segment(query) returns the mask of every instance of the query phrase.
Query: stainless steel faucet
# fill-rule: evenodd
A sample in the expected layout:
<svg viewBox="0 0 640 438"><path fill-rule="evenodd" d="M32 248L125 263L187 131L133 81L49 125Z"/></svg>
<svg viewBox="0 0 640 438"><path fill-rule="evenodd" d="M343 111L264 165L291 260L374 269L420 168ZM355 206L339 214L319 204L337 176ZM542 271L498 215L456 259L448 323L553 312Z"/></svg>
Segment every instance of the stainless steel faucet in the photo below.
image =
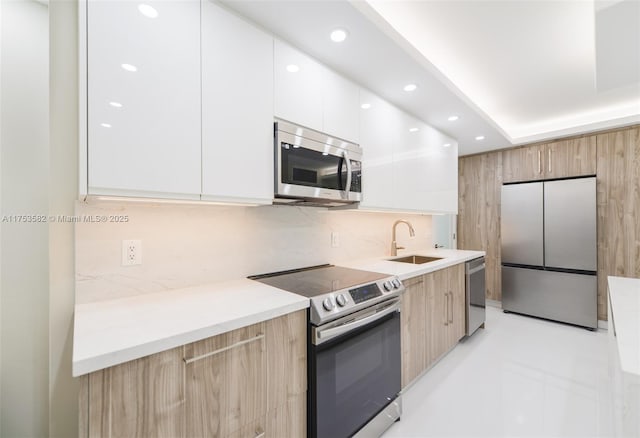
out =
<svg viewBox="0 0 640 438"><path fill-rule="evenodd" d="M415 237L415 232L410 222L406 220L397 220L392 227L392 233L391 252L391 256L397 256L397 249L405 249L405 247L397 246L396 235L396 228L399 223L405 223L409 228L409 232L411 237Z"/></svg>

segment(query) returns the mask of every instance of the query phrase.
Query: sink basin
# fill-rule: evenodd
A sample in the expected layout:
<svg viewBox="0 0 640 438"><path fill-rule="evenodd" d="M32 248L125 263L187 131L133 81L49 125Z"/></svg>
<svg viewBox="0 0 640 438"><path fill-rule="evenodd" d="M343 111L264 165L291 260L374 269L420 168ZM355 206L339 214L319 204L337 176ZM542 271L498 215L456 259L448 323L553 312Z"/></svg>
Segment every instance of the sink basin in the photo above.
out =
<svg viewBox="0 0 640 438"><path fill-rule="evenodd" d="M443 259L439 257L432 257L416 255L411 255L409 256L400 257L392 259L387 259L390 261L415 264L422 264L439 260Z"/></svg>

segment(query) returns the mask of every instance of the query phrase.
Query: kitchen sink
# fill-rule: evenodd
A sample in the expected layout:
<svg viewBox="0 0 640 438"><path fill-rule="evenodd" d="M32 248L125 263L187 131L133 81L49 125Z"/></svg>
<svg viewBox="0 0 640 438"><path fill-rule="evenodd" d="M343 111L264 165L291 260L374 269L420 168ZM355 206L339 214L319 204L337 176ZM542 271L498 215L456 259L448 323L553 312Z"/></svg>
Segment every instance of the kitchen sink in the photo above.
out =
<svg viewBox="0 0 640 438"><path fill-rule="evenodd" d="M432 257L416 255L411 255L409 256L405 256L387 260L391 261L415 264L423 264L443 259L440 257Z"/></svg>

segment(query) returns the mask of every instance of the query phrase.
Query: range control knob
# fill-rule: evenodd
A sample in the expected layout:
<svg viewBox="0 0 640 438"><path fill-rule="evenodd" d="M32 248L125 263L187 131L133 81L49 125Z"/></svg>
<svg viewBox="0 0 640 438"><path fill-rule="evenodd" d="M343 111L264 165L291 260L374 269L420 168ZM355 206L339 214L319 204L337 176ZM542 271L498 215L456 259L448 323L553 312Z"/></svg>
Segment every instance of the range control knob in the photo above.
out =
<svg viewBox="0 0 640 438"><path fill-rule="evenodd" d="M330 298L326 298L323 302L323 306L325 310L330 311L334 309L335 305L332 299Z"/></svg>
<svg viewBox="0 0 640 438"><path fill-rule="evenodd" d="M392 283L389 281L385 281L383 284L383 286L386 291L390 291L392 288Z"/></svg>
<svg viewBox="0 0 640 438"><path fill-rule="evenodd" d="M394 278L392 282L393 282L394 289L395 288L397 289L400 288L401 284L400 280L396 278Z"/></svg>
<svg viewBox="0 0 640 438"><path fill-rule="evenodd" d="M344 294L340 294L336 297L336 301L338 305L338 306L343 307L346 305L347 301L347 300Z"/></svg>

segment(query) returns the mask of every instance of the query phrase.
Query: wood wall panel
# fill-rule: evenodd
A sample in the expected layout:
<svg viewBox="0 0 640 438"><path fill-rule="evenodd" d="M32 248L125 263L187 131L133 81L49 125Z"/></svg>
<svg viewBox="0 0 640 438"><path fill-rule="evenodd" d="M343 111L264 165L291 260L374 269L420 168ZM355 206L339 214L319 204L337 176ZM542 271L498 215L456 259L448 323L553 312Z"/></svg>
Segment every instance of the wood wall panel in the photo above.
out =
<svg viewBox="0 0 640 438"><path fill-rule="evenodd" d="M459 186L458 249L481 250L486 252L486 299L501 301L501 267L500 208L500 194L502 182L502 152L492 152L484 154L465 157L461 157L459 161Z"/></svg>
<svg viewBox="0 0 640 438"><path fill-rule="evenodd" d="M625 130L597 135L597 181L598 211L598 319L607 320L607 276L640 277L640 126Z"/></svg>

